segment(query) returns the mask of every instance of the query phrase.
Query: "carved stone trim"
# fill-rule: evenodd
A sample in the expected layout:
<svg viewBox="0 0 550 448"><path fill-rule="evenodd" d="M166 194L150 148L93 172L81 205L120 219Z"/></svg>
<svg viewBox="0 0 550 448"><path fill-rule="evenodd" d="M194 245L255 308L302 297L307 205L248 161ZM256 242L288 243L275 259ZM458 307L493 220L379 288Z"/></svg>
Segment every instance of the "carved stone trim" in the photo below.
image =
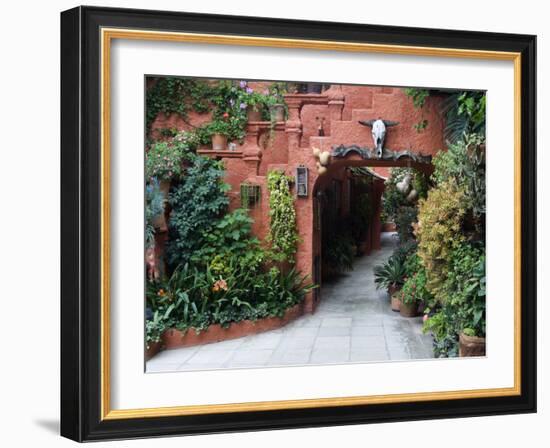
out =
<svg viewBox="0 0 550 448"><path fill-rule="evenodd" d="M349 154L353 153L357 154L362 158L366 160L374 160L397 161L403 158L408 159L417 163L421 163L430 164L432 160L432 155L425 156L420 153L414 152L410 150L392 150L385 148L383 149L381 157L377 157L375 148L371 149L367 147L361 147L357 145L340 145L333 148L331 154L333 158L340 159L344 158Z"/></svg>

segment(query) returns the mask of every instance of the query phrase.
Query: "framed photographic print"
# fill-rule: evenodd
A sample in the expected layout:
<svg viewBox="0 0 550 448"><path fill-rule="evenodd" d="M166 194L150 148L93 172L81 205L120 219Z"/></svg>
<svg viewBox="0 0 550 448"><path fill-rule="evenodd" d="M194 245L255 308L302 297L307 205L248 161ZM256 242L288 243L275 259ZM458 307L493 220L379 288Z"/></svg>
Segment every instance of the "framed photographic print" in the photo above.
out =
<svg viewBox="0 0 550 448"><path fill-rule="evenodd" d="M61 13L62 323L61 434L80 441L536 412L536 345L535 36L87 7L80 7Z"/></svg>

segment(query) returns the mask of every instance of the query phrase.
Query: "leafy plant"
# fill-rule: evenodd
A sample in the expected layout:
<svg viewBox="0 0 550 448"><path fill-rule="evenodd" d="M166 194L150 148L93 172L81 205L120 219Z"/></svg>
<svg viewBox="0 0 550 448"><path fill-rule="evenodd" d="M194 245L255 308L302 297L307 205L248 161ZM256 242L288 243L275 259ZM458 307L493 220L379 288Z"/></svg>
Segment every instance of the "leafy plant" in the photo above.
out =
<svg viewBox="0 0 550 448"><path fill-rule="evenodd" d="M486 93L483 91L460 91L450 94L443 103L443 112L446 116L446 121L445 134L450 143L453 144L460 142L466 135L474 133L485 136L485 119Z"/></svg>
<svg viewBox="0 0 550 448"><path fill-rule="evenodd" d="M208 99L212 94L212 88L206 81L193 79L170 77L159 77L157 78L149 78L151 83L146 91L146 124L148 132L159 113L171 114L175 113L186 119L190 109L200 113L208 112L210 103Z"/></svg>
<svg viewBox="0 0 550 448"><path fill-rule="evenodd" d="M462 244L465 238L462 232L462 219L466 211L464 201L465 193L452 179L429 191L427 198L419 202L418 223L415 231L418 241L418 253L426 270L428 279L427 288L438 300L442 293L447 275L450 258L453 250Z"/></svg>
<svg viewBox="0 0 550 448"><path fill-rule="evenodd" d="M395 215L395 223L397 230L399 236L400 242L405 242L414 238L414 232L413 225L417 219L418 211L416 207L408 205L399 208Z"/></svg>
<svg viewBox="0 0 550 448"><path fill-rule="evenodd" d="M455 180L455 182L463 187L465 195L466 207L472 211L474 217L480 217L485 214L486 206L485 168L484 145L484 138L479 135L472 134L464 136L464 139L449 145L447 151L441 151L435 156L433 161L435 170L432 175L432 179L436 185L440 184L451 178Z"/></svg>
<svg viewBox="0 0 550 448"><path fill-rule="evenodd" d="M411 98L413 102L414 108L422 108L424 105L426 100L430 94L428 89L416 88L405 88L404 90L405 94Z"/></svg>
<svg viewBox="0 0 550 448"><path fill-rule="evenodd" d="M241 104L245 104L248 108L249 107L255 111L261 111L267 106L270 97L269 94L266 95L259 92L250 87L246 81L240 81L240 85L241 89L239 92L239 97Z"/></svg>
<svg viewBox="0 0 550 448"><path fill-rule="evenodd" d="M358 244L362 239L372 218L372 213L371 200L369 194L366 192L362 192L353 203L350 215L350 229L354 240Z"/></svg>
<svg viewBox="0 0 550 448"><path fill-rule="evenodd" d="M229 200L226 194L230 187L223 182L225 171L222 162L201 156L193 155L190 159L192 164L187 168L180 184L175 187L171 193L169 200L172 210L169 225L169 233L170 239L167 249L168 259L172 265L184 264L188 262L195 251L203 246L206 232L214 226L228 206Z"/></svg>
<svg viewBox="0 0 550 448"><path fill-rule="evenodd" d="M294 206L294 196L291 194L290 187L291 178L280 171L269 171L267 175L267 185L269 193L269 208L270 226L267 240L270 245L271 253L272 258L277 261L286 261L293 263L299 240L299 236L296 227L296 212Z"/></svg>
<svg viewBox="0 0 550 448"><path fill-rule="evenodd" d="M459 332L467 328L469 333L481 337L485 336L486 283L485 272L485 251L466 243L459 247L453 252L450 269L445 284L445 291L444 304L455 308L455 318Z"/></svg>
<svg viewBox="0 0 550 448"><path fill-rule="evenodd" d="M433 297L426 287L427 279L427 275L420 258L416 253L411 253L404 262L406 273L406 279L401 290L401 298L402 302L407 304L416 303L423 303L429 306L433 303Z"/></svg>
<svg viewBox="0 0 550 448"><path fill-rule="evenodd" d="M458 339L461 332L473 336L485 337L486 315L485 262L484 248L467 243L463 243L453 251L447 276L444 285L443 291L439 297L439 304L434 305L435 313L430 316L424 325L424 332L431 331L434 337L434 348L437 356L458 356Z"/></svg>
<svg viewBox="0 0 550 448"><path fill-rule="evenodd" d="M245 133L243 124L239 116L232 116L228 114L228 115L220 119L213 120L208 124L204 128L207 134L211 136L215 134L220 134L228 137L229 140L243 140Z"/></svg>
<svg viewBox="0 0 550 448"><path fill-rule="evenodd" d="M146 320L145 326L146 338L146 346L148 350L153 343L157 343L160 342L162 334L166 329L166 325L164 321L159 313L159 311L155 311L151 319Z"/></svg>
<svg viewBox="0 0 550 448"><path fill-rule="evenodd" d="M378 289L385 289L394 288L398 289L402 287L404 283L406 275L406 271L403 259L398 256L391 256L385 263L379 266L375 267L374 271L375 283Z"/></svg>
<svg viewBox="0 0 550 448"><path fill-rule="evenodd" d="M338 273L353 270L353 263L355 255L354 242L350 234L344 232L342 233L337 233L323 241L323 246L322 248L324 269L327 274Z"/></svg>
<svg viewBox="0 0 550 448"><path fill-rule="evenodd" d="M211 228L203 233L203 245L194 252L191 258L193 263L203 266L210 264L211 269L222 274L226 274L228 269L228 259L235 258L241 266L255 272L265 260L265 255L258 239L251 236L251 228L252 220L245 209L237 209L225 215Z"/></svg>
<svg viewBox="0 0 550 448"><path fill-rule="evenodd" d="M184 149L182 145L176 144L172 141L157 141L151 145L149 149L146 153L145 164L145 174L147 178L156 178L159 180L167 180L176 179L181 176L183 168L182 163L184 159L185 155Z"/></svg>
<svg viewBox="0 0 550 448"><path fill-rule="evenodd" d="M430 92L428 89L416 88L405 88L403 92L412 99L413 105L416 109L423 109L427 98L430 96ZM423 131L428 125L428 119L423 118L413 125L413 128L419 133ZM421 116L423 117L423 111Z"/></svg>

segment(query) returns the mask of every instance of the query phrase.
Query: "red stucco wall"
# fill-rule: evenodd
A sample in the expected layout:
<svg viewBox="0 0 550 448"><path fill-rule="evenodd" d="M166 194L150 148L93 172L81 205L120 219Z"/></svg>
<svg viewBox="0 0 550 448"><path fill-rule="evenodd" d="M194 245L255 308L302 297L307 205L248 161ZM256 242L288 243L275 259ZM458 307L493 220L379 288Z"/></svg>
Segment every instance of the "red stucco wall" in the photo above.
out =
<svg viewBox="0 0 550 448"><path fill-rule="evenodd" d="M367 161L354 154L343 160L334 160L325 175L319 177L311 147L329 151L340 144L373 147L370 127L361 125L357 121L380 118L400 122L395 126L387 129L385 147L394 150L408 150L425 155L435 155L437 151L444 148L444 119L440 110L443 97L430 96L422 109L415 109L411 101L400 88L362 86L333 86L321 95L287 95L286 100L289 110L289 117L285 123L279 123L274 131L270 131L269 123L251 123L246 139L229 158L225 153L210 154L224 160L227 171L226 180L232 187L230 194L232 209L240 206L239 194L241 183L248 182L260 185L262 198L259 204L253 207L250 212L255 221L253 228L254 233L262 239L266 234L269 224L269 212L266 179L267 172L273 169L280 169L293 176L297 167L301 164L309 169L308 198L296 198L297 224L301 240L296 260L296 266L305 273L312 273L314 256L320 253L319 236L313 225L313 193L333 178L344 179L346 165L371 166L382 176L387 176L389 168L397 164L391 162L371 160ZM153 124L152 129L166 127L182 130L202 124L210 119L210 114L198 114L191 112L186 121L176 116L165 117L162 113ZM378 212L368 243L369 249L376 250L381 246L379 237L381 226ZM383 182L377 181L374 208L379 209ZM428 128L418 133L413 126L424 119L428 120ZM319 125L323 117L324 136L318 136ZM306 304L306 309L313 310L314 306L311 296ZM253 88L262 89L268 86L264 83L256 83Z"/></svg>

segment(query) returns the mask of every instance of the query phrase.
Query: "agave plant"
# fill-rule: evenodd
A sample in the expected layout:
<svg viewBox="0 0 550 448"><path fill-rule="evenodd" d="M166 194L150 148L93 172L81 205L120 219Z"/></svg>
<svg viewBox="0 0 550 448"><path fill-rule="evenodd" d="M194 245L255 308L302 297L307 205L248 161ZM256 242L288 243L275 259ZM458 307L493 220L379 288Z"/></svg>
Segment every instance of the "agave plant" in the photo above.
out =
<svg viewBox="0 0 550 448"><path fill-rule="evenodd" d="M377 266L374 270L375 282L377 286L377 289L382 289L399 288L403 286L405 280L406 272L405 266L401 258L392 256L382 266Z"/></svg>

